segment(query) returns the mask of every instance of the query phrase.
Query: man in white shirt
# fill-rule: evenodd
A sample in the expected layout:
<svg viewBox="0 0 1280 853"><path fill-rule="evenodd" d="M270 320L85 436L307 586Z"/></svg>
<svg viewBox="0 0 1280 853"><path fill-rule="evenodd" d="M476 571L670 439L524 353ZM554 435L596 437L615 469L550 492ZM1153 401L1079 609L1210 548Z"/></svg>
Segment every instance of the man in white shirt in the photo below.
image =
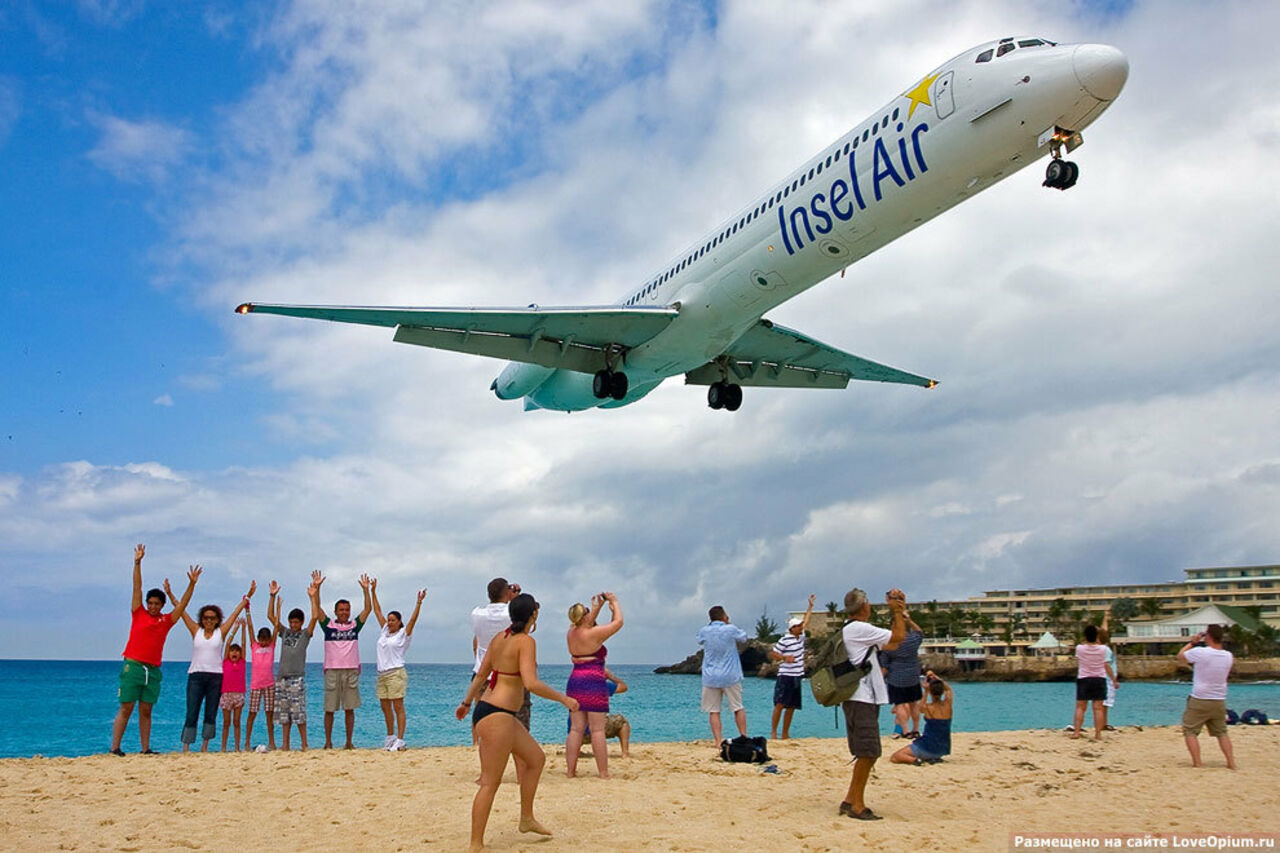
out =
<svg viewBox="0 0 1280 853"><path fill-rule="evenodd" d="M1193 667L1193 687L1182 718L1184 738L1194 767L1202 767L1198 736L1202 728L1207 724L1210 735L1217 738L1229 769L1236 769L1231 741L1227 733L1226 708L1227 680L1234 661L1233 655L1221 647L1225 634L1222 625L1209 625L1204 633L1194 635L1176 656L1179 661Z"/></svg>
<svg viewBox="0 0 1280 853"><path fill-rule="evenodd" d="M847 593L844 601L845 611L851 621L843 628L843 637L849 661L858 667L865 659L871 666L851 699L841 705L846 719L848 747L855 760L849 789L839 808L839 814L861 820L877 820L881 818L865 805L864 793L872 768L881 754L881 743L878 718L879 707L888 703L888 694L876 650L894 650L906 635L905 594L899 589L893 589L885 597L892 614L891 630L870 625L871 606L864 591L855 587Z"/></svg>
<svg viewBox="0 0 1280 853"><path fill-rule="evenodd" d="M511 623L508 607L510 601L522 592L519 584L508 583L505 578L497 577L490 581L487 588L489 604L475 607L471 613L471 619L473 631L473 673L478 672L488 647L495 636L510 627ZM523 705L517 717L527 730L530 725L531 701L530 693L526 690Z"/></svg>

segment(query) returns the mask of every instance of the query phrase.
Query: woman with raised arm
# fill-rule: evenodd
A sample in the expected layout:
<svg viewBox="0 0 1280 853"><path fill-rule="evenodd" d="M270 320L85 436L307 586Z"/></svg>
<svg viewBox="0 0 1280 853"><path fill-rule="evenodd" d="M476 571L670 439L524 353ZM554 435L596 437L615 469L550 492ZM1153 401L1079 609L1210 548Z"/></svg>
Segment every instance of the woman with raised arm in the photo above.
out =
<svg viewBox="0 0 1280 853"><path fill-rule="evenodd" d="M186 690L186 715L181 735L182 751L188 753L196 738L196 726L201 717L201 703L204 707L200 752L207 752L209 743L216 735L216 721L222 689L224 644L228 633L257 587L251 582L249 590L224 623L222 608L214 604L207 604L199 608L197 620L184 611L180 615L194 640ZM177 602L167 585L166 591L176 607Z"/></svg>
<svg viewBox="0 0 1280 853"><path fill-rule="evenodd" d="M576 701L554 690L539 679L537 673L536 644L531 635L536 627L538 604L531 595L522 593L508 603L511 627L494 637L468 690L454 714L462 721L478 696L472 717L481 763L480 783L472 807L470 849L475 852L484 848L484 831L509 758L514 755L524 766L519 779L520 795L519 831L551 835L533 816L533 803L546 758L545 752L515 717L523 703L525 689L538 696L562 703L572 712L579 708Z"/></svg>
<svg viewBox="0 0 1280 853"><path fill-rule="evenodd" d="M590 726L592 745L599 777L609 779L606 735L606 720L609 710L609 693L604 664L608 652L603 643L623 626L623 612L614 592L605 592L592 597L591 608L577 602L569 610L569 619L572 625L567 634L567 643L573 666L566 690L567 695L577 700L580 709L571 715L571 727L566 739L566 775L574 778L585 729ZM597 618L606 601L611 611L611 620L603 625L597 625Z"/></svg>
<svg viewBox="0 0 1280 853"><path fill-rule="evenodd" d="M415 608L406 626L399 611L392 610L384 617L376 592L377 580L372 578L370 585L373 610L380 627L377 643L377 677L375 692L381 704L387 731L384 749L388 751L401 751L407 747L404 738L406 726L404 702L408 683L405 658L427 589L418 590Z"/></svg>

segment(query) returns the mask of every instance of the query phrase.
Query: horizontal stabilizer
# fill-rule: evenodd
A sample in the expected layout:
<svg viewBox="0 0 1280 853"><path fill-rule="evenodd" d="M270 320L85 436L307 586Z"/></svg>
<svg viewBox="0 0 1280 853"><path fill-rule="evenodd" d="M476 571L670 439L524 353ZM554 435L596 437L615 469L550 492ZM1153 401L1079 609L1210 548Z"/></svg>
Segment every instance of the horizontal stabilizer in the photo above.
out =
<svg viewBox="0 0 1280 853"><path fill-rule="evenodd" d="M937 384L935 380L909 373L838 350L796 331L761 320L731 346L724 355L728 360L729 381L745 386L813 388L845 388L850 380L907 384L930 388ZM709 385L723 379L719 365L711 362L686 374L686 384Z"/></svg>
<svg viewBox="0 0 1280 853"><path fill-rule="evenodd" d="M646 342L666 328L679 312L669 307L636 306L493 308L409 308L271 305L247 303L236 308L238 313L263 313L396 328L394 341L593 374L604 363L599 354L609 346L626 350Z"/></svg>

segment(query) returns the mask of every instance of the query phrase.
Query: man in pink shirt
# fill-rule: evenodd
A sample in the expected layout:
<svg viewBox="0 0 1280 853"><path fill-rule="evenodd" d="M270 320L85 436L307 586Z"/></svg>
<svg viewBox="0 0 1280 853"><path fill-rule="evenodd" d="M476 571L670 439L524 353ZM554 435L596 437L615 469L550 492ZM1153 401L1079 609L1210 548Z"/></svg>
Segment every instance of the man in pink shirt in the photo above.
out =
<svg viewBox="0 0 1280 853"><path fill-rule="evenodd" d="M370 590L371 579L363 573L358 580L364 595L364 610L351 622L351 603L345 599L336 600L334 611L335 618L332 622L319 604L319 590L325 579L318 570L312 572L312 602L316 611L320 613L320 622L324 635L324 662L325 690L324 707L325 749L332 749L332 733L335 712L341 707L345 713L346 749L353 749L354 712L361 704L359 693L359 661L358 635L372 609Z"/></svg>

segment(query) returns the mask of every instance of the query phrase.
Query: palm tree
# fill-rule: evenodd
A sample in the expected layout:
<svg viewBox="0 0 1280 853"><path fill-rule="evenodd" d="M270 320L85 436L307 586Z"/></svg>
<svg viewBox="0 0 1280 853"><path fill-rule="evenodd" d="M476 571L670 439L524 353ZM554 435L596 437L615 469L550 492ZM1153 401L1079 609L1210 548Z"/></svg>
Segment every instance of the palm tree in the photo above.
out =
<svg viewBox="0 0 1280 853"><path fill-rule="evenodd" d="M775 642L780 636L779 627L777 623L767 616L767 605L758 620L755 627L756 633L756 639L762 642Z"/></svg>
<svg viewBox="0 0 1280 853"><path fill-rule="evenodd" d="M1134 599L1126 597L1121 597L1112 602L1110 609L1110 613L1112 622L1118 624L1131 620L1139 614L1140 610L1140 606Z"/></svg>
<svg viewBox="0 0 1280 853"><path fill-rule="evenodd" d="M1139 603L1139 609L1142 615L1155 619L1159 618L1163 612L1163 605L1159 599L1152 597L1148 597L1142 599Z"/></svg>

